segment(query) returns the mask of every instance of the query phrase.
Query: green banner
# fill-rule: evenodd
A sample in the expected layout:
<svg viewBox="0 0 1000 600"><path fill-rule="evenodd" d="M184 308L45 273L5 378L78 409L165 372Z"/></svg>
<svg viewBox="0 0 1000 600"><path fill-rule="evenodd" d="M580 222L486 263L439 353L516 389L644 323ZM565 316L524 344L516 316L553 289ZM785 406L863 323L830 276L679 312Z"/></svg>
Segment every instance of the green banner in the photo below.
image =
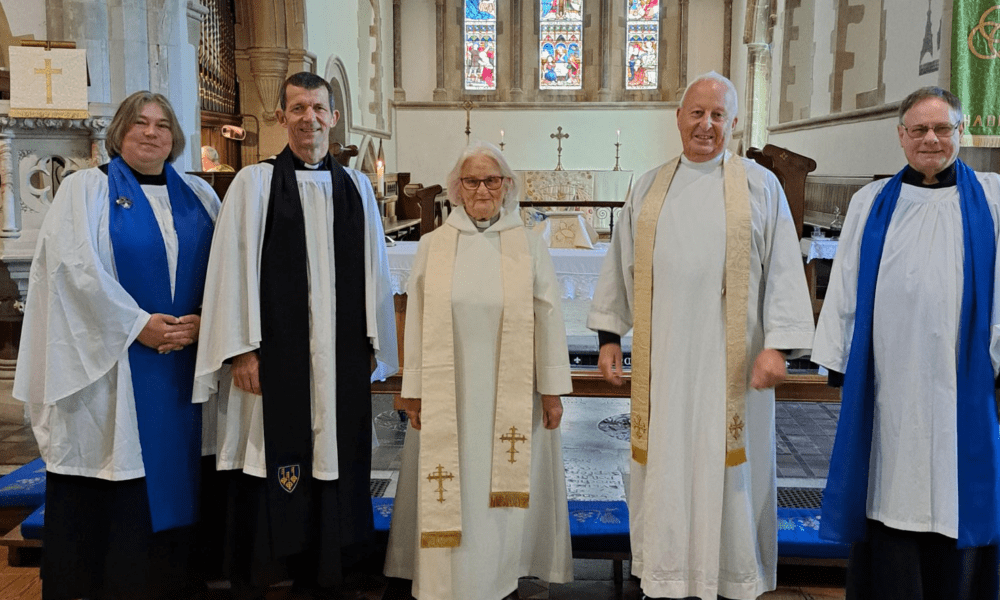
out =
<svg viewBox="0 0 1000 600"><path fill-rule="evenodd" d="M951 91L961 99L965 116L965 135L962 140L962 145L1000 147L1000 7L997 0L954 0L953 6Z"/></svg>

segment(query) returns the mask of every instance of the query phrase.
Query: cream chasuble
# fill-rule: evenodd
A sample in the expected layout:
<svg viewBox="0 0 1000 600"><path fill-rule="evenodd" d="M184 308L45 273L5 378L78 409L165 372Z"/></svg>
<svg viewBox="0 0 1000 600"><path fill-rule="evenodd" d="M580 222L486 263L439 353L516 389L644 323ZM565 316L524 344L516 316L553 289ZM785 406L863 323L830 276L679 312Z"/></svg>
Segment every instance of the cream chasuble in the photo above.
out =
<svg viewBox="0 0 1000 600"><path fill-rule="evenodd" d="M456 547L461 543L461 507L455 377L454 335L452 309L453 270L459 230L447 223L431 241L429 261L439 267L428 272L423 323L422 416L420 459L428 483L421 485L420 503L422 517L421 548ZM532 267L525 229L511 228L500 232L503 296L503 306L493 443L492 486L489 506L527 508L529 500L533 365L532 355L519 349L517 344L533 338ZM515 448L519 442L523 445L520 451Z"/></svg>
<svg viewBox="0 0 1000 600"><path fill-rule="evenodd" d="M745 393L747 388L746 317L748 294L750 242L750 210L747 178L741 160L733 156L723 166L726 221L726 257L724 287L726 314L726 425L729 433L726 437L726 466L735 466L746 462L744 434L746 419ZM646 196L639 216L635 255L635 319L632 356L632 457L641 464L646 464L648 445L650 363L650 327L652 308L653 274L653 249L658 219L680 158L679 157L660 168Z"/></svg>

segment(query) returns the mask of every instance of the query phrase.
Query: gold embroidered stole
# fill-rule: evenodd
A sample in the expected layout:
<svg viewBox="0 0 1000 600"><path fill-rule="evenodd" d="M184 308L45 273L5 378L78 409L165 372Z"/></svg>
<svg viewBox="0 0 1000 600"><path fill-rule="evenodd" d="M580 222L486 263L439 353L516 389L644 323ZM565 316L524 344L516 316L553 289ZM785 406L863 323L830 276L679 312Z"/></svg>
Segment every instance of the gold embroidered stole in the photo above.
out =
<svg viewBox="0 0 1000 600"><path fill-rule="evenodd" d="M453 273L459 230L447 223L432 236L424 292L421 386L422 392L422 429L420 437L419 504L422 548L457 547L461 542L461 506L452 297ZM533 270L524 227L514 227L500 232L503 292L504 298L497 383L490 507L527 507L529 501L534 370Z"/></svg>
<svg viewBox="0 0 1000 600"><path fill-rule="evenodd" d="M746 414L745 395L747 387L747 359L746 342L749 288L749 266L751 239L749 191L745 170L739 157L734 155L723 163L726 226L726 253L725 278L723 291L726 317L726 466L736 466L746 461L744 432ZM644 199L638 220L635 241L631 429L632 458L638 463L647 464L650 407L650 351L653 280L653 253L657 222L674 174L680 161L679 156L660 169Z"/></svg>

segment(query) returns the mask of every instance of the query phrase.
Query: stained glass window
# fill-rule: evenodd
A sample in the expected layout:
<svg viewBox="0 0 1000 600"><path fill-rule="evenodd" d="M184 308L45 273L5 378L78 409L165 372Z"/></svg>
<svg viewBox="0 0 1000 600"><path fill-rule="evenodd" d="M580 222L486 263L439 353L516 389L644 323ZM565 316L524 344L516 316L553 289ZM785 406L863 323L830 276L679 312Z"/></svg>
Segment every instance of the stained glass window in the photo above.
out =
<svg viewBox="0 0 1000 600"><path fill-rule="evenodd" d="M497 0L465 0L465 90L496 90L496 30Z"/></svg>
<svg viewBox="0 0 1000 600"><path fill-rule="evenodd" d="M659 0L626 0L627 8L626 88L632 90L657 89L659 24Z"/></svg>
<svg viewBox="0 0 1000 600"><path fill-rule="evenodd" d="M540 89L582 89L582 42L583 20L583 0L539 0L540 8L540 59L539 82Z"/></svg>

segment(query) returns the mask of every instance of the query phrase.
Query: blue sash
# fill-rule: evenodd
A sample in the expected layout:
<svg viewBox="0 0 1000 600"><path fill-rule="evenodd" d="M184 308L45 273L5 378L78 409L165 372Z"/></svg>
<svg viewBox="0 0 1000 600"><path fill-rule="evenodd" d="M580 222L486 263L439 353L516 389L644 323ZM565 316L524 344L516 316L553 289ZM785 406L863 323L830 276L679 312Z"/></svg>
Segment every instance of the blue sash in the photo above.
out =
<svg viewBox="0 0 1000 600"><path fill-rule="evenodd" d="M994 393L994 378L989 346L996 247L993 219L982 188L973 170L960 161L955 162L964 233L963 286L957 359L957 425L959 505L959 548L997 544L1000 539L998 512L1000 505L1000 430ZM875 398L875 379L872 335L875 292L885 237L900 193L904 168L885 185L873 204L864 229L860 252L856 311L853 337L842 392L842 405L823 503L820 537L848 543L864 540Z"/></svg>
<svg viewBox="0 0 1000 600"><path fill-rule="evenodd" d="M195 313L201 304L210 244L214 225L200 200L169 163L164 166L174 225L178 238L178 251L175 290L172 298L165 246L156 217L136 178L121 157L116 157L108 166L110 211L109 228L118 280L144 311L179 316ZM199 471L201 452L201 406L191 402L196 352L196 345L162 355L136 341L128 349L146 483L154 532L196 523L198 516Z"/></svg>

